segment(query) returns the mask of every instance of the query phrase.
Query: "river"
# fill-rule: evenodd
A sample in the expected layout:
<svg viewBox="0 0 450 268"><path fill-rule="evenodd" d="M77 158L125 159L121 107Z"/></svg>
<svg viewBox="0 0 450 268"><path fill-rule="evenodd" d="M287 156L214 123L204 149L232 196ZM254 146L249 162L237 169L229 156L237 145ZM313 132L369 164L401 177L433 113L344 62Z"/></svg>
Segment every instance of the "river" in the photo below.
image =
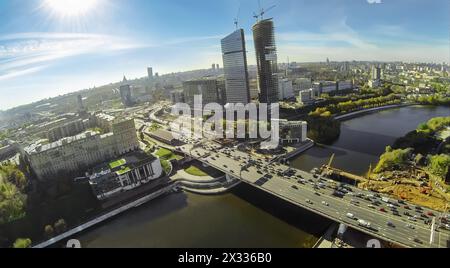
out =
<svg viewBox="0 0 450 268"><path fill-rule="evenodd" d="M242 183L230 193L219 196L202 196L186 193L168 195L143 205L82 234L78 237L83 247L216 247L222 248L231 247L311 247L330 224L328 220L296 207ZM365 173L371 163L375 164L386 146L392 144L396 138L404 135L432 117L450 115L450 107L435 107L414 106L383 111L344 121L340 138L332 146L317 146L290 162L293 167L308 170L328 162L331 155L335 152L333 166L360 174Z"/></svg>

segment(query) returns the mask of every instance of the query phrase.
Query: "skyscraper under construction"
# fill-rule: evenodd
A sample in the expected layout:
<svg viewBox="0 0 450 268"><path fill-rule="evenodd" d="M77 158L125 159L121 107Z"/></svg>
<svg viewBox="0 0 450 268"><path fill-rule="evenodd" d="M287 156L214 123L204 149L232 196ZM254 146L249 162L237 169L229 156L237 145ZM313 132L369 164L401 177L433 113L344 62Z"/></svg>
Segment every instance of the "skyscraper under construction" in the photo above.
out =
<svg viewBox="0 0 450 268"><path fill-rule="evenodd" d="M258 85L260 92L260 103L265 103L269 104L278 102L278 79L277 74L278 70L277 63L277 57L274 30L274 25L272 19L265 19L259 21L252 27L255 47L256 59L257 63Z"/></svg>

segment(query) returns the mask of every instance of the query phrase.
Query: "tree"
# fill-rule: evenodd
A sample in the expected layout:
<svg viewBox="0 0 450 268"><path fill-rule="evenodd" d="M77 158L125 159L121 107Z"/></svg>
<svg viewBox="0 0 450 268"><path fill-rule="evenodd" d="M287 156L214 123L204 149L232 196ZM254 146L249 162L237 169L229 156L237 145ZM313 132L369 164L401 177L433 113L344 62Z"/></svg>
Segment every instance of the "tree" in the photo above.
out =
<svg viewBox="0 0 450 268"><path fill-rule="evenodd" d="M49 239L50 238L54 236L54 228L50 225L46 225L44 229L45 235L45 237Z"/></svg>
<svg viewBox="0 0 450 268"><path fill-rule="evenodd" d="M54 228L55 232L59 234L64 232L67 228L67 225L64 219L59 219L56 223L55 221Z"/></svg>
<svg viewBox="0 0 450 268"><path fill-rule="evenodd" d="M32 243L31 239L27 238L20 238L16 239L16 240L13 245L13 248L28 248L30 247Z"/></svg>
<svg viewBox="0 0 450 268"><path fill-rule="evenodd" d="M438 176L444 179L447 174L449 170L450 164L450 155L443 154L439 155L429 156L429 163L428 167L431 172L437 176Z"/></svg>
<svg viewBox="0 0 450 268"><path fill-rule="evenodd" d="M379 173L393 168L396 167L400 167L405 164L405 163L409 158L413 150L412 148L408 148L406 149L399 149L395 150L387 151L382 155L381 154L380 159L375 169L374 170L375 173Z"/></svg>

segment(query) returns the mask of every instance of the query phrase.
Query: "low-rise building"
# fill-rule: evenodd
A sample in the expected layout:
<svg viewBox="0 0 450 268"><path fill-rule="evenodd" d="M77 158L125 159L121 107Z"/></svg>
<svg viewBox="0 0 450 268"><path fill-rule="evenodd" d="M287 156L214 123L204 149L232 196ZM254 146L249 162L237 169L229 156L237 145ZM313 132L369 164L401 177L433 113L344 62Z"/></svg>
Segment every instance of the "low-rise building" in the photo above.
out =
<svg viewBox="0 0 450 268"><path fill-rule="evenodd" d="M163 175L163 170L159 159L153 156L140 152L137 152L128 154L120 158L97 167L89 177L89 182L92 188L92 190L97 199L102 200L112 197L126 191L131 190L146 184L159 178Z"/></svg>
<svg viewBox="0 0 450 268"><path fill-rule="evenodd" d="M280 120L280 140L282 144L288 144L305 142L307 139L307 122L305 121L289 121L285 119L281 119L283 120Z"/></svg>
<svg viewBox="0 0 450 268"><path fill-rule="evenodd" d="M304 105L308 105L314 102L314 90L312 89L309 89L305 90L301 90L299 93L299 100L300 104Z"/></svg>

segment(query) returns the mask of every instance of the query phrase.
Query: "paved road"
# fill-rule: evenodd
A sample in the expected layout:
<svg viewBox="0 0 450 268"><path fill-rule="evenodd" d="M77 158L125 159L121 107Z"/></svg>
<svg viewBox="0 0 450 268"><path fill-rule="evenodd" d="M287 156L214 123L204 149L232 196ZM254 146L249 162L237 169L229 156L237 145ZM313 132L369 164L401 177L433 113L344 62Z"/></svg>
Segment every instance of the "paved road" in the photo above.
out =
<svg viewBox="0 0 450 268"><path fill-rule="evenodd" d="M398 204L396 200L390 202L396 204L395 209L399 215L392 214L394 210L373 193L356 188L350 185L323 179L310 173L295 169L276 163L269 164L266 160L253 158L246 153L230 148L225 148L210 142L197 146L188 144L178 148L182 152L192 156L205 163L228 174L233 175L250 184L295 204L338 222L344 223L363 232L387 241L394 242L409 247L427 247L442 248L449 247L450 241L450 234L448 230L440 229L435 233L434 242L430 245L431 226L424 223L424 219L420 219L421 214L431 212L435 215L439 215L438 212L423 208L416 211L416 206L411 204ZM340 186L345 186L347 193L340 198L333 195ZM359 218L371 223L370 228L362 227L358 223ZM347 213L354 214L354 219L347 217ZM283 173L291 169L292 174ZM389 221L393 226L387 226ZM415 214L417 219L412 219ZM380 203L374 204L377 200ZM412 216L407 216L405 212Z"/></svg>

